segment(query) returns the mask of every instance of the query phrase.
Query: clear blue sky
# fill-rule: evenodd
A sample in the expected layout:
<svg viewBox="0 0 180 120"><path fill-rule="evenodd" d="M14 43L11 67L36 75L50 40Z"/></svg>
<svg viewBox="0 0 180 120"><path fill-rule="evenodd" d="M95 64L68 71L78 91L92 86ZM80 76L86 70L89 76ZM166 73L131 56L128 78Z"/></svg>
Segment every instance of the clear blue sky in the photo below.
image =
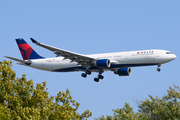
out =
<svg viewBox="0 0 180 120"><path fill-rule="evenodd" d="M71 92L72 97L81 104L78 112L81 113L87 109L93 112L93 117L88 120L91 120L102 115L113 115L112 109L123 108L126 101L137 111L138 110L137 105L134 101L144 100L148 98L148 94L155 96L164 96L169 86L173 86L173 84L180 85L179 67L180 67L179 59L180 55L180 0L175 0L171 1L167 0L151 0L147 1L141 0L134 1L118 0L109 1L107 0L95 0L87 1L81 0L71 1L55 0L51 1L45 0L35 0L28 1L20 0L7 0L0 2L0 52L0 60L9 60L2 56L10 56L22 59L15 41L16 38L23 38L41 55L45 57L52 57L56 56L52 52L35 45L31 42L29 38L32 37L40 42L67 50L82 54L89 54L113 52L138 50L151 49L160 49L169 50L176 54L177 58L169 63L162 65L160 73L156 71L157 66L132 68L132 72L131 76L125 77L121 77L111 72L106 72L103 74L105 78L98 83L95 83L93 79L98 75L95 73L85 79L81 77L81 72L65 73L56 73L43 71L23 66L17 65L15 61L13 68L17 73L17 77L21 77L22 73L26 73L28 79L33 79L35 84L40 83L46 80L49 94L55 96L60 91L64 91L68 88Z"/></svg>

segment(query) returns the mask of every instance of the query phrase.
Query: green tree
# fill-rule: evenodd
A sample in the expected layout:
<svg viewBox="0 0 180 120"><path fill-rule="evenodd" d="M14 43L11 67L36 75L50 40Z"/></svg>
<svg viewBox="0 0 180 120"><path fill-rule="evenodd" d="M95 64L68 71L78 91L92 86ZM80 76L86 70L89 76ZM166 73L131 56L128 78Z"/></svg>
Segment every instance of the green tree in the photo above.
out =
<svg viewBox="0 0 180 120"><path fill-rule="evenodd" d="M148 119L146 115L141 114L137 112L137 113L134 112L132 107L129 107L131 106L127 103L125 103L124 107L119 109L111 110L114 112L113 116L111 116L107 115L106 119L104 116L102 116L96 119L97 120L146 120Z"/></svg>
<svg viewBox="0 0 180 120"><path fill-rule="evenodd" d="M0 120L8 120L8 117L7 117L9 113L9 111L6 106L5 106L1 104L0 105Z"/></svg>
<svg viewBox="0 0 180 120"><path fill-rule="evenodd" d="M166 119L176 120L180 119L180 88L178 86L174 85L174 89L173 87L169 87L169 90L166 91L169 93L161 98L158 97L154 98L150 95L149 94L150 100L146 99L145 101L141 101L141 105L140 103L139 108L140 108L139 111L142 115L143 114L147 115L149 119L157 119L161 120Z"/></svg>
<svg viewBox="0 0 180 120"><path fill-rule="evenodd" d="M61 91L56 95L58 96L51 96L49 97L46 86L46 81L41 84L37 84L35 89L34 87L33 80L27 80L25 74L22 75L22 78L16 78L16 73L12 69L12 62L5 61L1 61L0 64L0 104L3 107L0 106L0 111L5 111L0 114L1 119L28 120L30 119L37 120L53 120L63 119L70 120L74 118L75 120L90 118L92 113L88 110L84 111L81 115L77 111L80 105L81 104L72 99L72 95L71 97L70 92L67 88L66 92L61 92Z"/></svg>
<svg viewBox="0 0 180 120"><path fill-rule="evenodd" d="M138 112L134 112L132 107L127 103L126 102L124 108L118 109L113 110L114 114L113 116L109 116L109 115L106 117L102 116L96 119L97 120L166 120L164 119L173 120L179 120L180 118L180 89L178 86L174 85L174 89L173 87L169 87L169 90L167 90L167 95L165 95L161 98L157 97L153 98L150 94L149 96L150 100L148 99L147 98L144 102L143 99L138 106L139 108Z"/></svg>

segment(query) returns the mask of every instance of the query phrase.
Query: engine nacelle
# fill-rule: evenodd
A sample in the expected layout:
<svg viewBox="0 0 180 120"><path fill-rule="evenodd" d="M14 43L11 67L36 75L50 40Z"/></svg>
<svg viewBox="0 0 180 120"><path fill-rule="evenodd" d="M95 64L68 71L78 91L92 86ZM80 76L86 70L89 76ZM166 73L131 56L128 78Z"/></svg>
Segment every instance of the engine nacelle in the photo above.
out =
<svg viewBox="0 0 180 120"><path fill-rule="evenodd" d="M102 60L98 60L94 62L94 65L97 67L108 68L112 65L111 64L110 60L106 59L100 59Z"/></svg>
<svg viewBox="0 0 180 120"><path fill-rule="evenodd" d="M125 68L121 68L115 71L114 70L114 74L118 74L120 76L129 76L131 73L131 68L127 67Z"/></svg>

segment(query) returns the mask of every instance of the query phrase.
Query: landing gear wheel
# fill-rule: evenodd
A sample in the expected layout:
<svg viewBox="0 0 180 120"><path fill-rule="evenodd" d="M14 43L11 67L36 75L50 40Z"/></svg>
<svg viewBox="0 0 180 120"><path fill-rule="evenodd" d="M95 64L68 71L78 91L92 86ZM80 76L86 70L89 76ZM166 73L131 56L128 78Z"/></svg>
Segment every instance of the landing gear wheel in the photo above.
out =
<svg viewBox="0 0 180 120"><path fill-rule="evenodd" d="M87 74L83 73L80 75L85 78L87 77Z"/></svg>
<svg viewBox="0 0 180 120"><path fill-rule="evenodd" d="M98 76L99 79L103 79L105 77L101 75Z"/></svg>
<svg viewBox="0 0 180 120"><path fill-rule="evenodd" d="M91 75L91 71L87 70L89 71L86 71L86 74Z"/></svg>
<svg viewBox="0 0 180 120"><path fill-rule="evenodd" d="M157 68L157 71L160 72L162 70L159 68Z"/></svg>
<svg viewBox="0 0 180 120"><path fill-rule="evenodd" d="M98 78L94 78L95 83L96 82L99 82L99 79Z"/></svg>

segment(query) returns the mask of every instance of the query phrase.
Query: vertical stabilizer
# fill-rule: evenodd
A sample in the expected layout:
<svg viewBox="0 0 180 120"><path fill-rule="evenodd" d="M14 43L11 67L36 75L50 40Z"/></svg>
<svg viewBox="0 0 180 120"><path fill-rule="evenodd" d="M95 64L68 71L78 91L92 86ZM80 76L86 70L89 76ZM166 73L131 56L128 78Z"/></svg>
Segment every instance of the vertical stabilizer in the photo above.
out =
<svg viewBox="0 0 180 120"><path fill-rule="evenodd" d="M16 39L16 41L18 45L20 52L23 58L23 60L36 59L40 59L44 57L42 57L34 51L31 47L24 39L20 38L21 39Z"/></svg>

